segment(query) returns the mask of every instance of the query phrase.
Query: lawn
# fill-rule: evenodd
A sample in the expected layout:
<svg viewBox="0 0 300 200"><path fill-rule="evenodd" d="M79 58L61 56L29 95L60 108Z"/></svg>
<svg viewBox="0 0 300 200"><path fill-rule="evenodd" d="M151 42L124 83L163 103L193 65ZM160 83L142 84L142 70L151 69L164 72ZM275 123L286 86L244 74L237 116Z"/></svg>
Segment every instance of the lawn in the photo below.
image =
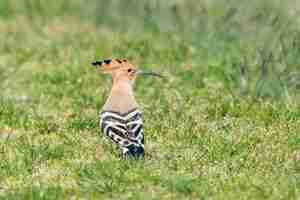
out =
<svg viewBox="0 0 300 200"><path fill-rule="evenodd" d="M300 193L300 16L297 1L257 0L247 2L232 0L141 1L101 0L58 0L54 1L34 0L23 1L15 0L1 0L0 7L0 199L224 199L300 199ZM121 159L119 150L102 136L99 126L99 114L110 90L111 80L89 63L106 58L125 58L141 68L158 71L166 76L167 80L142 77L137 80L135 87L136 97L144 113L146 144L146 156L144 160L137 161Z"/></svg>

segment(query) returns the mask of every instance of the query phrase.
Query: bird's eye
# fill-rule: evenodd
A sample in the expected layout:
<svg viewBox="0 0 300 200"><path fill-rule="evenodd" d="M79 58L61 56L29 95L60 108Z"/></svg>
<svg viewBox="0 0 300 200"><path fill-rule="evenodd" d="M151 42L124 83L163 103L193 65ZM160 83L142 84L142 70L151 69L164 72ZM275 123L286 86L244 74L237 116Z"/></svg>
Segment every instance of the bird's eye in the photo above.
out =
<svg viewBox="0 0 300 200"><path fill-rule="evenodd" d="M127 70L129 73L133 71L132 69L129 69Z"/></svg>

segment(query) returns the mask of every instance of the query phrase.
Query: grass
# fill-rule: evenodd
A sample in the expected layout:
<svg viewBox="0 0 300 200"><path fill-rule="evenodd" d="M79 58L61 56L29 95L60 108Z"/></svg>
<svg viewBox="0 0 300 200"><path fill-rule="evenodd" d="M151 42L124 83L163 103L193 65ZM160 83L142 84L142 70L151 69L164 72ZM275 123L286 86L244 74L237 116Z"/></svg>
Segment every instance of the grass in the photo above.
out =
<svg viewBox="0 0 300 200"><path fill-rule="evenodd" d="M300 170L299 41L299 16L294 1L255 1L248 3L237 1L170 1L166 3L154 0L148 1L97 1L91 0L89 4L79 1L58 0L54 3L35 0L20 2L16 0L4 1L0 3L0 189L0 199L218 199L300 199ZM110 81L89 64L94 60L115 57L127 58L136 65L163 72L168 78L168 82L149 78L136 80L136 96L144 112L146 139L146 160L135 162L122 160L117 149L102 137L98 124L98 114L109 92Z"/></svg>

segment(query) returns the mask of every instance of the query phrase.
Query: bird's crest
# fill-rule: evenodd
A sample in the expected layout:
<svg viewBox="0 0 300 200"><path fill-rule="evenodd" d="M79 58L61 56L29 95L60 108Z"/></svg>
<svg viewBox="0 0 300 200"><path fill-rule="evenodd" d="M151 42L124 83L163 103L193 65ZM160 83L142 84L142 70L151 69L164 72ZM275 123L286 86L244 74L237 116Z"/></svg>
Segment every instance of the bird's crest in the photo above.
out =
<svg viewBox="0 0 300 200"><path fill-rule="evenodd" d="M107 59L100 61L96 61L91 64L93 65L100 68L110 70L110 69L114 69L124 67L135 67L130 63L129 63L127 59Z"/></svg>
<svg viewBox="0 0 300 200"><path fill-rule="evenodd" d="M151 71L143 71L145 70L138 69L138 67L130 63L125 59L107 59L100 61L96 61L92 63L92 64L105 72L111 73L114 77L113 73L117 71L118 72L122 72L122 75L130 77L130 79L133 79L137 74L144 75L149 75L158 77L162 78L166 78L164 76L159 73Z"/></svg>

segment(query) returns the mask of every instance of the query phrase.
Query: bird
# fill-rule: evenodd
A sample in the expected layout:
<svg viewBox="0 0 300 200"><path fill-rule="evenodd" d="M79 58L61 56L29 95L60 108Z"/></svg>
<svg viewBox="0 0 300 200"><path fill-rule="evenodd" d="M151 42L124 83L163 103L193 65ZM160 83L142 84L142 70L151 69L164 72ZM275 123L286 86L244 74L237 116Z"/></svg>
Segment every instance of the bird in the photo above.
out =
<svg viewBox="0 0 300 200"><path fill-rule="evenodd" d="M109 74L112 78L112 84L110 93L100 113L100 125L102 133L118 146L121 151L122 156L126 158L143 159L145 156L145 149L144 144L145 138L144 133L142 112L139 107L134 95L133 86L136 79L139 75L150 75L162 78L164 78L164 76L157 72L141 70L126 59L104 59L106 60L96 61L91 64L95 66L102 72L105 74Z"/></svg>

